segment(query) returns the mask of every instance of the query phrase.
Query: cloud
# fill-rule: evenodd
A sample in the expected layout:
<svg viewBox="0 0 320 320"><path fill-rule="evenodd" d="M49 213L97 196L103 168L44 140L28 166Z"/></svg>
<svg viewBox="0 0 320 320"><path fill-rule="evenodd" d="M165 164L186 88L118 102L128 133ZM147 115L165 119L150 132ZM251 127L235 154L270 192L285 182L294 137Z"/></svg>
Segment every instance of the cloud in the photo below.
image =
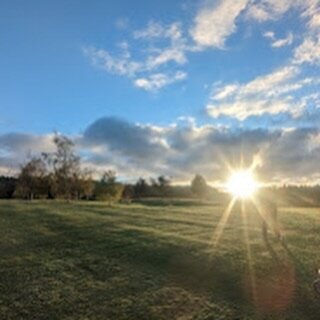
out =
<svg viewBox="0 0 320 320"><path fill-rule="evenodd" d="M140 39L149 41L156 40L162 41L168 38L169 44L165 46L157 44L156 46L154 42L151 43L151 47L145 60L145 69L149 71L157 70L159 68L171 62L180 65L184 65L187 61L186 52L188 51L188 47L186 43L186 40L183 36L182 28L181 24L176 22L166 26L156 22L150 21L146 28L146 29L139 30L134 32L133 35L135 39Z"/></svg>
<svg viewBox="0 0 320 320"><path fill-rule="evenodd" d="M136 39L149 39L147 40L155 39L159 39L157 38L163 39L167 38L172 40L172 41L183 38L182 37L182 35L181 24L177 22L171 24L167 26L162 25L161 23L150 20L146 28L144 29L134 31L133 36Z"/></svg>
<svg viewBox="0 0 320 320"><path fill-rule="evenodd" d="M252 21L262 23L268 21L276 21L280 19L291 10L297 13L306 30L302 41L294 51L294 64L319 64L319 47L320 5L318 0L206 0L200 7L195 16L191 27L178 21L166 24L151 19L144 28L132 31L131 37L122 42L117 51L99 49L93 46L84 48L84 52L90 59L92 64L110 73L129 78L135 87L149 91L159 90L165 86L159 84L160 82L166 85L176 82L163 80L170 78L173 73L186 72L181 68L187 63L189 54L211 49L225 49L227 40L236 32L238 22L242 20L247 22ZM284 38L278 38L273 31L267 31L262 35L271 40L272 48L280 48L293 44L294 37L291 31ZM299 41L299 35L294 40Z"/></svg>
<svg viewBox="0 0 320 320"><path fill-rule="evenodd" d="M265 37L271 40L271 46L274 48L280 48L282 47L291 45L293 42L293 35L290 31L290 33L288 33L287 37L279 39L276 38L274 32L268 31L263 34L264 36Z"/></svg>
<svg viewBox="0 0 320 320"><path fill-rule="evenodd" d="M15 172L24 161L28 158L35 156L39 156L43 152L48 152L52 151L54 147L52 134L38 136L33 134L19 133L9 133L7 134L0 135L0 166L2 169L3 173L10 172Z"/></svg>
<svg viewBox="0 0 320 320"><path fill-rule="evenodd" d="M291 45L293 41L293 34L291 33L289 33L287 37L282 39L275 40L271 45L272 47L276 48L280 48L286 46Z"/></svg>
<svg viewBox="0 0 320 320"><path fill-rule="evenodd" d="M293 7L301 6L302 1L298 0L261 0L259 1L253 1L251 6L248 9L247 16L252 19L256 20L260 22L264 22L270 20L276 20L280 18L286 12Z"/></svg>
<svg viewBox="0 0 320 320"><path fill-rule="evenodd" d="M131 55L126 46L121 45L122 51L120 56L116 57L112 56L108 51L102 49L98 49L94 47L87 47L83 48L84 54L90 58L92 63L96 66L104 70L113 74L117 74L118 75L131 77L142 70L144 69L142 64L131 59Z"/></svg>
<svg viewBox="0 0 320 320"><path fill-rule="evenodd" d="M308 180L315 183L320 177L317 173L317 164L320 159L320 130L315 128L281 129L272 130L264 129L234 129L225 127L210 125L197 126L195 121L183 121L167 126L157 126L136 124L113 118L102 118L90 125L81 139L81 147L91 152L86 161L99 168L111 166L117 169L120 174L131 178L136 178L141 174L146 177L164 174L171 176L177 181L188 182L196 172L202 174L210 181L217 183L223 181L228 174L228 166L239 166L241 158L245 165L250 165L254 157L258 155L262 158L262 166L259 172L269 182L296 182ZM94 150L98 147L103 147L103 152Z"/></svg>
<svg viewBox="0 0 320 320"><path fill-rule="evenodd" d="M171 61L181 65L185 64L187 61L184 48L183 46L172 46L174 47L170 47L163 50L159 50L159 52L155 54L150 55L147 59L146 68L149 70L153 70L164 64L166 64Z"/></svg>
<svg viewBox="0 0 320 320"><path fill-rule="evenodd" d="M202 174L210 181L216 183L223 182L228 174L228 166L238 167L242 158L244 165L250 165L254 157L258 155L262 158L262 165L258 173L265 178L267 182L319 182L318 166L320 159L320 130L316 127L289 129L237 129L212 125L198 125L193 121L180 121L167 126L143 125L115 118L100 118L87 127L83 134L72 138L76 144L77 150L83 155L85 164L98 172L111 168L124 178L136 179L140 176L148 177L163 174L172 176L174 180L188 183L196 172ZM26 156L25 152L29 148L33 154L52 150L52 135L32 135L12 133L0 136L0 166L2 170L16 169Z"/></svg>
<svg viewBox="0 0 320 320"><path fill-rule="evenodd" d="M209 103L206 108L208 114L215 118L222 116L232 117L241 121L253 116L276 115L283 113L287 113L294 117L299 117L307 105L303 99L303 95L299 98L293 95L296 92L303 89L308 86L313 87L319 82L319 79L307 77L302 77L300 68L293 66L286 66L264 76L260 76L244 84L235 83L223 85L219 84L214 86L213 92Z"/></svg>
<svg viewBox="0 0 320 320"><path fill-rule="evenodd" d="M319 36L314 38L310 37L306 38L302 43L302 44L295 49L294 58L294 63L298 64L302 64L307 63L313 65L320 65L320 34L319 32Z"/></svg>
<svg viewBox="0 0 320 320"><path fill-rule="evenodd" d="M199 13L195 16L194 26L190 32L193 39L199 46L206 47L224 48L227 38L236 31L236 20L240 14L246 7L249 1L250 0L240 0L236 1L230 0L220 0L215 2L210 6L201 9Z"/></svg>
<svg viewBox="0 0 320 320"><path fill-rule="evenodd" d="M307 30L304 36L303 40L299 46L295 48L294 55L293 63L300 64L320 65L320 2L317 0L306 0L306 6L304 11L302 15L307 21Z"/></svg>
<svg viewBox="0 0 320 320"><path fill-rule="evenodd" d="M273 20L273 21L278 20L286 13L290 10L297 10L302 18L306 18L310 20L308 24L317 24L318 17L319 11L319 0L253 0L248 8L246 14L249 19L255 20L259 22L263 22Z"/></svg>
<svg viewBox="0 0 320 320"><path fill-rule="evenodd" d="M318 129L314 128L302 128L300 129L293 129L282 132L280 137L274 141L272 145L268 149L265 156L265 166L264 170L267 172L271 172L274 177L281 177L284 182L297 181L301 181L318 182L319 176L317 167L317 163L320 155L319 141L320 137L320 133Z"/></svg>
<svg viewBox="0 0 320 320"><path fill-rule="evenodd" d="M178 181L188 182L196 172L202 174L212 182L223 182L228 173L228 166L238 166L241 158L245 165L250 165L254 157L258 155L262 158L262 166L259 172L269 182L297 182L301 181L318 182L320 177L317 173L320 159L320 130L315 128L279 129L274 130L262 129L235 129L210 125L199 126L193 121L173 124L168 126L141 125L113 118L102 118L90 125L84 134L81 141L82 147L89 151L98 146L104 146L105 159L101 153L92 152L87 161L94 166L103 167L111 166L117 169L120 175L136 179L140 173L146 177L164 174L171 176Z"/></svg>
<svg viewBox="0 0 320 320"><path fill-rule="evenodd" d="M148 48L139 53L139 58L135 59L132 55L131 47L127 41L121 42L117 45L121 52L113 53L103 49L98 49L93 46L85 47L83 49L84 54L89 57L93 65L110 73L129 78L135 87L143 89L147 91L155 91L175 82L186 79L186 73L175 69L176 65L181 66L187 63L186 53L189 49L183 34L181 24L176 22L168 25L164 25L158 22L150 21L145 29L138 30L134 31L132 36L135 41L142 41L148 43Z"/></svg>
<svg viewBox="0 0 320 320"><path fill-rule="evenodd" d="M156 157L162 153L166 147L161 141L159 133L161 130L151 126L145 126L137 124L132 124L123 120L111 117L106 117L97 120L88 127L84 133L82 143L97 146L106 146L110 151L119 153L136 159L140 159Z"/></svg>
<svg viewBox="0 0 320 320"><path fill-rule="evenodd" d="M134 81L135 86L139 88L141 88L147 91L156 91L163 87L173 83L176 82L181 81L187 78L187 74L185 72L179 71L172 75L168 75L160 73L150 75L148 78L139 78Z"/></svg>

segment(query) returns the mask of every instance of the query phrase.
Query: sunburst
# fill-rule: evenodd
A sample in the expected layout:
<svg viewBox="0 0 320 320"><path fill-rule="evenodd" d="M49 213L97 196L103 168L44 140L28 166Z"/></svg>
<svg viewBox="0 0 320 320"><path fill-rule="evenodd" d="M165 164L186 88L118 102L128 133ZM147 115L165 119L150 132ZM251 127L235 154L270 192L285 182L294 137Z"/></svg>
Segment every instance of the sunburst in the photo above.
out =
<svg viewBox="0 0 320 320"><path fill-rule="evenodd" d="M229 192L234 198L239 199L245 199L252 198L257 191L259 187L259 185L255 178L253 173L251 169L244 169L246 170L241 170L233 171L227 182L225 186L228 193Z"/></svg>

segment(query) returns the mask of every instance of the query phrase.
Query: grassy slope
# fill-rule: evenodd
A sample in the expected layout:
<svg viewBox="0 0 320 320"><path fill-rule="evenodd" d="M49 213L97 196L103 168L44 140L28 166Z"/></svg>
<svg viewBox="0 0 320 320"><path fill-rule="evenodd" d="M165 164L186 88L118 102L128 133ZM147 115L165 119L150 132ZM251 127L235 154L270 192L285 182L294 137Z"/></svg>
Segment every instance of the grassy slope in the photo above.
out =
<svg viewBox="0 0 320 320"><path fill-rule="evenodd" d="M102 203L23 202L1 201L0 209L0 319L204 319L320 319L320 300L315 295L311 286L314 276L314 268L320 261L319 253L320 241L320 209L281 209L281 223L285 226L287 249L272 239L268 248L263 242L256 214L249 213L249 233L252 264L248 263L248 258L241 215L236 210L231 217L218 248L214 249L212 245L213 232L224 208L206 205L198 206L191 204L167 206L137 204L108 207ZM255 299L251 293L250 271L255 273Z"/></svg>

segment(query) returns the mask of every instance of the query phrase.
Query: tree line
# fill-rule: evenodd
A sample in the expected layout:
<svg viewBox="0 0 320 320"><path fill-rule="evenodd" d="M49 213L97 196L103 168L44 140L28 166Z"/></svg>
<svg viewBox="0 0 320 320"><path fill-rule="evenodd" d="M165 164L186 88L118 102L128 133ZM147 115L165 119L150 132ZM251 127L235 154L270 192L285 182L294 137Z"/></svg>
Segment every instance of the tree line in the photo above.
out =
<svg viewBox="0 0 320 320"><path fill-rule="evenodd" d="M99 180L93 179L93 172L83 167L81 163L81 158L75 153L74 144L69 138L63 135L56 134L53 139L55 150L50 153L43 153L39 156L33 157L21 166L17 177L12 177L0 176L0 198L16 198L32 200L35 199L74 199L97 200L115 202L120 200L129 201L132 199L148 197L158 197L207 198L212 196L217 191L209 186L201 175L196 175L192 181L190 186L173 186L170 179L162 175L156 178L145 179L140 177L135 184L125 184L117 181L116 173L111 170L105 171Z"/></svg>
<svg viewBox="0 0 320 320"><path fill-rule="evenodd" d="M17 198L30 200L35 199L55 199L96 200L112 202L123 201L130 201L134 199L159 197L169 198L207 199L220 202L223 197L217 190L209 186L203 176L196 174L189 185L183 186L173 185L171 179L162 175L156 178L140 178L133 184L119 183L115 171L109 170L105 171L98 180L93 178L93 172L83 167L81 159L75 152L74 143L67 136L56 134L53 138L55 149L52 153L43 153L39 156L33 157L21 165L19 173L16 177L0 176L0 198ZM280 204L287 205L320 206L320 186L285 186L269 188L265 191Z"/></svg>

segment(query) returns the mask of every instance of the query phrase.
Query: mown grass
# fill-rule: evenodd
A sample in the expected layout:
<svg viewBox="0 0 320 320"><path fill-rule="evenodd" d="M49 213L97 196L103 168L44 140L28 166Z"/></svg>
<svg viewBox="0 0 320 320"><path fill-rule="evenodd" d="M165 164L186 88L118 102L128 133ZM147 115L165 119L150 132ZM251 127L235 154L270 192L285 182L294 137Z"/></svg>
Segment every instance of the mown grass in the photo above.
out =
<svg viewBox="0 0 320 320"><path fill-rule="evenodd" d="M247 228L238 209L234 210L217 248L213 246L213 233L225 208L208 204L197 205L193 202L171 202L167 205L152 202L109 207L105 203L91 202L66 203L62 202L36 202L0 201L0 319L189 319L320 319L320 300L313 291L312 282L315 277L315 268L320 266L319 250L320 246L320 210L316 208L280 208L280 219L285 231L285 243L281 244L271 237L268 245L263 241L260 228L260 221L254 212L248 211ZM249 244L245 241L245 230L248 230Z"/></svg>

